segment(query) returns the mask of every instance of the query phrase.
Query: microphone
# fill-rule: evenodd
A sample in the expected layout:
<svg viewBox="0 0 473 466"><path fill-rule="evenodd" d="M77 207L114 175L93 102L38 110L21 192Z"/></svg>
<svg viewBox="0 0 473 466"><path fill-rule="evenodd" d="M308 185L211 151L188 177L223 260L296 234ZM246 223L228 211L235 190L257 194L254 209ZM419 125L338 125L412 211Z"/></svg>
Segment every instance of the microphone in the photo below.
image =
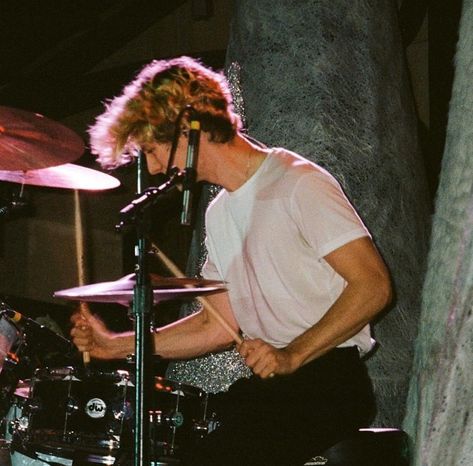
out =
<svg viewBox="0 0 473 466"><path fill-rule="evenodd" d="M16 324L18 324L22 326L26 325L36 327L43 328L45 327L34 320L14 310L10 309L6 309L2 312L4 312L8 318Z"/></svg>
<svg viewBox="0 0 473 466"><path fill-rule="evenodd" d="M116 231L121 231L124 226L135 221L137 217L145 211L149 207L156 204L161 199L166 196L169 201L175 193L179 191L179 187L178 186L184 178L185 174L173 168L169 179L157 187L150 187L139 193L137 198L120 210L120 222L115 227Z"/></svg>
<svg viewBox="0 0 473 466"><path fill-rule="evenodd" d="M181 217L181 225L189 226L191 223L193 192L197 175L196 170L201 127L200 122L195 116L191 115L190 124L190 129L188 139L188 143L186 165L184 172L183 187L183 201Z"/></svg>
<svg viewBox="0 0 473 466"><path fill-rule="evenodd" d="M72 348L71 342L65 338L59 335L47 327L28 317L18 312L11 309L4 309L3 312L13 323L24 329L25 333L34 335L36 338L35 344L43 344L49 347L53 347L62 350L60 351L70 352Z"/></svg>

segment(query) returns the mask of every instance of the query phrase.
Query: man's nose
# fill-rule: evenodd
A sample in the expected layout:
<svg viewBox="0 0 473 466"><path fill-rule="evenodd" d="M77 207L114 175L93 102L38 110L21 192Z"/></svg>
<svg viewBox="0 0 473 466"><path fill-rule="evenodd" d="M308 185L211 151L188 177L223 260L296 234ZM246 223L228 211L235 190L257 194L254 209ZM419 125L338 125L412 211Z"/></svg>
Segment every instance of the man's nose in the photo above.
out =
<svg viewBox="0 0 473 466"><path fill-rule="evenodd" d="M163 171L163 166L161 162L152 154L146 154L147 163L147 167L150 174L153 175L157 174Z"/></svg>

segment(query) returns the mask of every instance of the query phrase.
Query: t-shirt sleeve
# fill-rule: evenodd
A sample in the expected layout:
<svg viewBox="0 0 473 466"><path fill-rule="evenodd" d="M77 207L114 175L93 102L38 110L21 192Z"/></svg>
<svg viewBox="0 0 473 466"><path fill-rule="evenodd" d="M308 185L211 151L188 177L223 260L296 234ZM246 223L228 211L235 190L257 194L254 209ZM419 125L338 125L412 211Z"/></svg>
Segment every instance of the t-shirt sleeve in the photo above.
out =
<svg viewBox="0 0 473 466"><path fill-rule="evenodd" d="M291 210L303 238L316 252L318 257L322 258L333 251L355 239L370 235L357 213L346 197L337 181L328 173L322 171L303 175L298 181L291 196Z"/></svg>

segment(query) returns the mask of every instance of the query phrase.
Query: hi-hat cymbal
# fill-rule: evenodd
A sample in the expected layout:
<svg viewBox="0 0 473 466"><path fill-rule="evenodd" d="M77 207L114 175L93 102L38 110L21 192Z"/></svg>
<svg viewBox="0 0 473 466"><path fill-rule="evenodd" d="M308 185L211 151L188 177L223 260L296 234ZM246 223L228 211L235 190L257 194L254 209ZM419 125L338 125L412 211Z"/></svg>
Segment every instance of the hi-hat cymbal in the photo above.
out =
<svg viewBox="0 0 473 466"><path fill-rule="evenodd" d="M135 281L135 274L130 274L116 281L105 282L62 290L54 293L54 297L76 301L108 303L116 303L127 305L132 301L133 297ZM207 294L218 291L224 291L225 287L224 282L208 280L185 278L161 277L157 275L151 274L151 284L153 291L153 302L157 303L164 300L183 298L190 298Z"/></svg>
<svg viewBox="0 0 473 466"><path fill-rule="evenodd" d="M84 151L84 144L82 140L75 132L61 124L39 114L11 108L0 106L0 170L32 170L61 165L78 159Z"/></svg>
<svg viewBox="0 0 473 466"><path fill-rule="evenodd" d="M77 165L68 163L63 165L27 171L4 171L0 170L0 181L5 181L29 185L58 188L85 190L104 190L116 188L120 185L120 181L114 177L99 171Z"/></svg>

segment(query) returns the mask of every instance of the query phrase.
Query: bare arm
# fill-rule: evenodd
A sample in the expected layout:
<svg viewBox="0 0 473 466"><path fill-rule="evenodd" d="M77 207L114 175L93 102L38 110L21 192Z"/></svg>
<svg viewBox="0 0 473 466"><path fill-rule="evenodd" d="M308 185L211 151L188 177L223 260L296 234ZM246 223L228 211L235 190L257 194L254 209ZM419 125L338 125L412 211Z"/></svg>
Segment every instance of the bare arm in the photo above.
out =
<svg viewBox="0 0 473 466"><path fill-rule="evenodd" d="M233 341L226 330L205 309L192 315L161 328L153 336L155 353L165 358L172 359L179 359L193 357L212 351L220 350L231 345ZM115 333L110 332L98 318L89 313L82 313L82 315L77 314L72 317L73 327L71 334L74 342L80 351L89 351L92 357L102 359L121 359L134 352L134 332ZM233 316L229 301L228 294L224 292L210 296L207 298L237 333L238 326Z"/></svg>
<svg viewBox="0 0 473 466"><path fill-rule="evenodd" d="M280 374L291 373L304 364L322 355L351 337L357 333L381 311L389 302L391 298L391 289L389 275L385 265L375 247L369 238L365 237L353 241L330 253L324 258L331 267L346 280L347 284L344 290L322 319L313 326L294 340L284 349L277 349L260 340L252 340L246 341L238 347L240 352L254 372L262 377L267 377L272 373Z"/></svg>
<svg viewBox="0 0 473 466"><path fill-rule="evenodd" d="M163 328L159 329L154 339L155 343L155 353L167 359L184 359L204 354L209 352L221 350L225 349L233 343L233 339L217 320L205 309L184 319L174 322ZM232 312L227 292L212 295L207 297L207 300L217 309L220 314L236 333L240 330Z"/></svg>

